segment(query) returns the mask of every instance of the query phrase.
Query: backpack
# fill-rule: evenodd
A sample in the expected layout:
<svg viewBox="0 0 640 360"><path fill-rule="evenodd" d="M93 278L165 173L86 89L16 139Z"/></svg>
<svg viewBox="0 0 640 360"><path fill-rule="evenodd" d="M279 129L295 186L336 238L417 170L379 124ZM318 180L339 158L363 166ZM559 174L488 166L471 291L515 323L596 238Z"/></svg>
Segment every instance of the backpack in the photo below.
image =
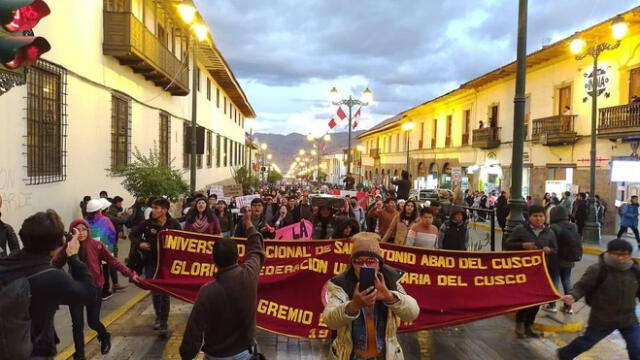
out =
<svg viewBox="0 0 640 360"><path fill-rule="evenodd" d="M551 228L555 234L558 242L558 257L564 261L569 262L576 262L581 261L583 253L582 242L579 233L576 231L568 231L568 229L563 229L561 225L557 224L551 224Z"/></svg>
<svg viewBox="0 0 640 360"><path fill-rule="evenodd" d="M593 296L597 291L597 290L606 279L609 272L607 268L604 264L600 264L598 271L598 275L597 276L595 285L589 293L585 295L585 301L587 305L591 306L592 302ZM636 278L639 284L640 284L640 269L637 263L634 262L632 268L636 275ZM640 285L638 291L636 295L637 298L640 299Z"/></svg>
<svg viewBox="0 0 640 360"><path fill-rule="evenodd" d="M48 267L43 270L37 272L27 277L21 277L3 286L0 285L0 350L0 360L24 360L30 357L32 350L31 329L30 306L31 295L29 279L36 276L49 271L58 270L53 267Z"/></svg>

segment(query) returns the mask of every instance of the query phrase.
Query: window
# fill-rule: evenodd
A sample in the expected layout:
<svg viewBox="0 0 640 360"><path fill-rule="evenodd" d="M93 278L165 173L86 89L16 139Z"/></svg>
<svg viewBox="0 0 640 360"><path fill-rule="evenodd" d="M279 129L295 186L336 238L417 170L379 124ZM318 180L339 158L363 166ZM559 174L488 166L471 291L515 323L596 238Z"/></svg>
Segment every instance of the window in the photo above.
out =
<svg viewBox="0 0 640 360"><path fill-rule="evenodd" d="M226 167L228 166L228 139L226 138L224 138L224 145L223 162L223 166Z"/></svg>
<svg viewBox="0 0 640 360"><path fill-rule="evenodd" d="M451 146L452 125L452 115L448 115L446 118L446 131L445 146Z"/></svg>
<svg viewBox="0 0 640 360"><path fill-rule="evenodd" d="M211 100L211 81L207 76L207 83L206 81L207 86L206 91L207 89L207 100Z"/></svg>
<svg viewBox="0 0 640 360"><path fill-rule="evenodd" d="M212 158L213 160L212 153L213 149L212 142L212 133L211 131L207 131L206 136L206 159L207 167L210 168L212 167Z"/></svg>
<svg viewBox="0 0 640 360"><path fill-rule="evenodd" d="M571 85L569 85L558 89L558 115L567 115L571 114L571 107L572 103L571 98Z"/></svg>
<svg viewBox="0 0 640 360"><path fill-rule="evenodd" d="M396 144L395 151L398 152L400 151L400 135L399 132L396 136Z"/></svg>
<svg viewBox="0 0 640 360"><path fill-rule="evenodd" d="M201 74L200 68L196 68L196 87L198 92L200 92Z"/></svg>
<svg viewBox="0 0 640 360"><path fill-rule="evenodd" d="M216 88L216 104L217 108L220 108L220 89L218 88Z"/></svg>
<svg viewBox="0 0 640 360"><path fill-rule="evenodd" d="M217 135L216 138L216 167L218 167L219 168L221 164L221 140L220 135Z"/></svg>
<svg viewBox="0 0 640 360"><path fill-rule="evenodd" d="M164 45L167 46L168 44L168 35L165 29L162 25L158 24L157 29L157 37L160 42Z"/></svg>
<svg viewBox="0 0 640 360"><path fill-rule="evenodd" d="M168 114L164 113L160 113L159 139L159 154L160 160L162 165L167 166L169 165L170 153L170 118Z"/></svg>
<svg viewBox="0 0 640 360"><path fill-rule="evenodd" d="M431 148L435 148L437 143L437 134L438 120L434 118L432 132L431 144Z"/></svg>
<svg viewBox="0 0 640 360"><path fill-rule="evenodd" d="M234 142L231 140L229 140L229 155L228 160L229 162L229 166L234 166Z"/></svg>
<svg viewBox="0 0 640 360"><path fill-rule="evenodd" d="M489 109L489 127L494 128L498 127L498 122L499 106L497 105L491 105Z"/></svg>
<svg viewBox="0 0 640 360"><path fill-rule="evenodd" d="M420 125L420 136L419 145L419 149L423 149L424 133L425 128L424 130L425 124L423 120Z"/></svg>
<svg viewBox="0 0 640 360"><path fill-rule="evenodd" d="M130 100L118 95L112 95L112 116L111 139L111 170L116 171L129 164L130 158L131 132L130 109Z"/></svg>
<svg viewBox="0 0 640 360"><path fill-rule="evenodd" d="M231 100L229 100L229 118L232 119L233 113L233 109L232 105L233 107Z"/></svg>
<svg viewBox="0 0 640 360"><path fill-rule="evenodd" d="M241 161L240 150L241 152L240 143L236 143L236 162L235 160L236 165L239 165Z"/></svg>
<svg viewBox="0 0 640 360"><path fill-rule="evenodd" d="M190 154L188 150L189 149L190 149L189 129L190 126L185 122L184 124L183 122L183 150L184 148L183 155L183 168L189 168L190 166Z"/></svg>
<svg viewBox="0 0 640 360"><path fill-rule="evenodd" d="M227 100L225 96L224 99L222 100L224 100L223 104L224 112L225 116L227 113Z"/></svg>
<svg viewBox="0 0 640 360"><path fill-rule="evenodd" d="M629 86L629 103L634 96L640 97L640 67L638 68L633 69L630 71Z"/></svg>
<svg viewBox="0 0 640 360"><path fill-rule="evenodd" d="M462 141L462 145L468 145L469 143L469 136L471 124L471 110L468 109L463 112L463 122Z"/></svg>
<svg viewBox="0 0 640 360"><path fill-rule="evenodd" d="M45 61L39 60L37 65L30 68L27 78L28 83L27 88L28 92L27 101L27 165L28 185L34 185L62 181L66 179L66 73L63 69Z"/></svg>

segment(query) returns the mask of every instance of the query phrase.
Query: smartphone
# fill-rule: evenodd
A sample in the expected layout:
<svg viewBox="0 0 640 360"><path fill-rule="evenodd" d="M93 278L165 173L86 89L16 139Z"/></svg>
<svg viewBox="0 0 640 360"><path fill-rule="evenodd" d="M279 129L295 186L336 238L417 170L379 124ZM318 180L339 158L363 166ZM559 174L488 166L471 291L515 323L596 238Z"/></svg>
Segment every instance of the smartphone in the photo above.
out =
<svg viewBox="0 0 640 360"><path fill-rule="evenodd" d="M359 291L362 292L369 288L369 287L373 287L375 284L375 269L373 268L365 267L361 267L360 269L359 286Z"/></svg>

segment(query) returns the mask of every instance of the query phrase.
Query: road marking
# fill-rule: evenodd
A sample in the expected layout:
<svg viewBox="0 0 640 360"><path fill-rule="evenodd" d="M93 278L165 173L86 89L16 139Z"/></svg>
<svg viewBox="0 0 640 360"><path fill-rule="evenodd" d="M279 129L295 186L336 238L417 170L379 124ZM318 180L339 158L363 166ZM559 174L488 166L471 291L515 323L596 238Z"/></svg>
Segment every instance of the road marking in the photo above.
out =
<svg viewBox="0 0 640 360"><path fill-rule="evenodd" d="M146 297L149 293L149 291L141 291L121 306L116 309L104 318L101 320L105 327L108 327L110 325L123 315L134 306ZM66 360L73 356L75 349L75 345L70 345L57 355L53 360ZM96 331L90 330L86 332L84 340L85 344L89 343L92 339L93 340L97 335Z"/></svg>

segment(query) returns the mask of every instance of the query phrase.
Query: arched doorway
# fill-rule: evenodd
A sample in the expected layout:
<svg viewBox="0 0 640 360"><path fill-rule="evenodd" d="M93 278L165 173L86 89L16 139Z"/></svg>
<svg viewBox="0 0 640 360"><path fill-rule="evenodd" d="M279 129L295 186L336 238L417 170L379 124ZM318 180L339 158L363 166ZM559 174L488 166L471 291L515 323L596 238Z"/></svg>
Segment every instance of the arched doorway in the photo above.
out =
<svg viewBox="0 0 640 360"><path fill-rule="evenodd" d="M438 187L438 168L436 163L432 162L429 166L428 172L426 176L426 188L429 189L434 189Z"/></svg>

